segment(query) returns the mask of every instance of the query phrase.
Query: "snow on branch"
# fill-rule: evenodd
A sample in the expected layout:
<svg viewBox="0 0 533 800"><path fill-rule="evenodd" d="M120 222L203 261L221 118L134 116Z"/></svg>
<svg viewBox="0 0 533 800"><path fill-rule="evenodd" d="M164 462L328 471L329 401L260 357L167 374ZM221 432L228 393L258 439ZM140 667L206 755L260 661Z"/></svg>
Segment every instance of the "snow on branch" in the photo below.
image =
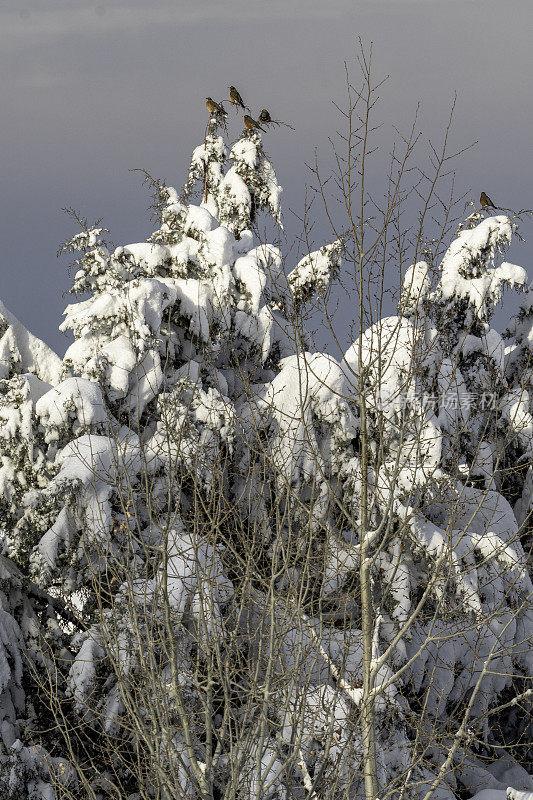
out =
<svg viewBox="0 0 533 800"><path fill-rule="evenodd" d="M473 229L460 231L457 237L448 248L441 263L441 280L437 289L437 299L448 301L454 298L467 300L475 309L477 315L481 320L486 318L492 306L500 300L503 286L524 286L528 276L523 268L504 262L498 268L491 267L496 253L501 253L510 244L514 226L507 216L501 215L485 219Z"/></svg>
<svg viewBox="0 0 533 800"><path fill-rule="evenodd" d="M288 275L288 283L291 288L296 306L300 306L317 293L323 294L338 271L342 263L341 253L342 249L342 242L340 239L308 254L298 264Z"/></svg>

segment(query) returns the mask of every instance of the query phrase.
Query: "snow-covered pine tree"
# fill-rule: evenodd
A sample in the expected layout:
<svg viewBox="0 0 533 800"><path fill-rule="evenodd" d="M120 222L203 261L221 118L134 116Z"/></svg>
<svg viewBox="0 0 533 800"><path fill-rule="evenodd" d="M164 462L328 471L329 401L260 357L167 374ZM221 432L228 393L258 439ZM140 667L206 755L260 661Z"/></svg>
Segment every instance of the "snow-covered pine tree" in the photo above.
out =
<svg viewBox="0 0 533 800"><path fill-rule="evenodd" d="M69 641L63 630L72 617L64 604L48 595L28 580L29 557L37 536L45 532L54 516L55 507L35 506L35 500L57 472L35 410L36 402L61 378L63 367L60 359L47 345L32 334L0 303L0 530L2 549L0 563L0 794L8 800L28 797L46 800L63 786L75 785L76 779L68 761L68 753L53 731L55 726L45 699L44 685L51 677L60 690L65 688L56 665L61 662L67 664L71 656L65 645Z"/></svg>
<svg viewBox="0 0 533 800"><path fill-rule="evenodd" d="M437 560L447 561L446 572L432 587L441 606L421 638L429 644L403 675L407 687L424 692L424 712L419 721L422 728L426 713L436 721L428 728L439 731L440 741L447 741L449 721L467 719L472 738L470 749L462 743L447 744L451 783L474 792L488 787L503 774L495 758L510 741L509 731L498 730L491 709L522 694L532 676L531 644L533 640L533 597L521 518L512 512L525 471L518 469L516 457L527 435L519 399L526 386L516 374L512 384L508 378L513 348L505 349L501 335L490 325L505 286L521 290L528 278L523 268L505 262L495 265L495 257L508 246L515 226L507 216L470 219L448 248L439 267L437 287L431 293L427 269L420 263L406 274L406 293L418 301L411 304L410 322L419 332L410 337L417 353L410 383L419 407L414 416L435 431L418 437L432 446L417 452L417 472L407 463L407 473L393 493L401 502L400 510L408 531L412 549L405 563L406 573L414 574L410 565L416 561L418 571L426 558L428 570L421 583L428 587ZM406 645L406 656L411 658L420 640L420 623L414 624L417 633ZM526 718L528 700L518 704ZM417 595L410 580L411 604ZM524 757L526 750L523 746L514 751ZM424 395L433 402L419 404Z"/></svg>
<svg viewBox="0 0 533 800"><path fill-rule="evenodd" d="M246 545L237 489L248 442L237 409L279 372L279 361L293 353L287 333L291 293L282 269L281 252L271 244L254 244L250 227L260 209L271 213L279 224L279 187L257 135L244 134L230 152L236 165L223 174L225 145L211 128L203 145L194 151L186 192L199 177L202 195L201 205L188 204L173 188L154 181L160 213L158 227L148 241L115 248L108 244L106 230L75 215L82 229L62 250L76 253L73 291L89 297L67 307L62 329L75 333L53 387L46 387L34 405L32 444L39 444L50 475L31 495L31 527L21 538L15 520L8 521L4 537L13 555L43 588L54 586L79 617L69 632L75 660L63 673L69 687L64 698L49 698L65 742L87 742L70 753L88 797L112 790L151 796L155 784L165 796L206 796L229 779L227 747L239 708L248 694L236 686L245 643L238 641L236 619L243 613L242 587L248 580L241 570ZM237 209L232 192L238 182L250 201ZM79 718L81 740L73 732L65 706ZM215 759L205 741L225 743ZM229 557L234 546L241 555L239 567ZM248 787L244 772L230 779ZM240 601L235 607L230 600L238 589ZM320 286L328 280L321 269ZM327 262L337 266L339 254ZM313 289L306 277L306 294Z"/></svg>
<svg viewBox="0 0 533 800"><path fill-rule="evenodd" d="M218 133L219 126L224 122L214 113L207 124L204 142L193 150L188 179L184 187L184 196L188 197L196 190L201 194L201 205L206 208L239 239L244 231L251 230L260 211L265 211L281 227L280 197L282 190L277 181L273 167L265 153L260 132L244 128L239 139L232 145L229 156L232 163L226 170L227 150L223 139Z"/></svg>
<svg viewBox="0 0 533 800"><path fill-rule="evenodd" d="M194 189L198 181L201 181L201 190L202 204L216 217L218 213L218 197L220 184L222 180L227 156L227 149L223 139L218 133L219 126L224 123L218 115L212 114L207 124L203 143L195 148L193 152L187 180L184 186L184 194L187 198Z"/></svg>
<svg viewBox="0 0 533 800"><path fill-rule="evenodd" d="M9 543L5 545L9 556L16 558L21 565L27 562L33 546L29 529L33 529L31 503L26 502L34 489L44 488L54 473L53 452L50 456L35 414L35 406L41 396L60 380L63 368L60 358L41 341L31 333L0 303L0 398L1 417L0 438L2 445L0 451L0 525L10 530Z"/></svg>
<svg viewBox="0 0 533 800"><path fill-rule="evenodd" d="M220 221L239 238L243 231L252 229L259 211L265 210L277 224L281 226L280 197L282 190L277 181L274 170L264 151L260 132L244 129L240 137L231 148L230 157L233 163L229 168L220 183L217 200L218 204Z"/></svg>

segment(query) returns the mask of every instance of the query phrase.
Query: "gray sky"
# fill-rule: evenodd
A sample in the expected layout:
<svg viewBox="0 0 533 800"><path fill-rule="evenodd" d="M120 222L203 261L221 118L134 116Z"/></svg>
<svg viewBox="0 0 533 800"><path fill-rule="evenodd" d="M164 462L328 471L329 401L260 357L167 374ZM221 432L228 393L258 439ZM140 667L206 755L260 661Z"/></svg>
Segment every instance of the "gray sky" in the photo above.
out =
<svg viewBox="0 0 533 800"><path fill-rule="evenodd" d="M300 228L288 209L301 213L315 146L327 161L328 140L340 126L333 102L344 101L344 61L351 63L354 80L357 37L373 42L376 75L390 74L377 119L385 123L380 136L393 138L392 125L407 128L419 99L422 103L421 128L425 136L437 137L447 119L454 90L459 94L451 144L460 148L477 138L479 144L461 158L457 191L471 190L476 201L482 188L498 203L515 208L533 207L531 182L533 105L531 99L533 7L531 2L479 0L227 0L160 1L4 0L0 14L0 95L2 114L0 298L28 327L62 354L69 341L57 330L67 298L61 296L70 287L65 265L54 256L60 243L77 230L60 209L71 205L91 219L103 217L116 245L142 240L151 230L147 208L149 198L133 168L143 168L181 188L192 149L201 141L206 118L204 96L224 97L228 83L234 83L253 108L266 107L295 126L295 132L279 127L263 138L284 191L283 202L288 238ZM521 229L528 241L509 257L528 269L533 251L533 222ZM386 166L385 153L374 160L375 180ZM318 244L328 228L319 220L314 232ZM240 132L236 120L231 132Z"/></svg>

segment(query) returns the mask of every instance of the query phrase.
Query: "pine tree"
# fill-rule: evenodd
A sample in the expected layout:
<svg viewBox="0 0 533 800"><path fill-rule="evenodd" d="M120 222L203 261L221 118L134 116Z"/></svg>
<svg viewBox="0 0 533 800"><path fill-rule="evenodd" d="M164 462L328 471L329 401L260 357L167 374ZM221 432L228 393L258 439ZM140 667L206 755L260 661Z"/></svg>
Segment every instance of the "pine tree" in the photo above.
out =
<svg viewBox="0 0 533 800"><path fill-rule="evenodd" d="M0 303L0 344L2 355L2 372L0 380L0 532L2 539L0 609L0 794L8 800L25 797L46 798L53 796L54 787L76 783L76 779L65 753L53 732L54 725L42 691L43 675L49 675L59 687L64 687L57 663L68 663L71 656L66 647L68 638L63 631L73 617L62 602L44 593L28 579L28 564L33 544L48 528L56 510L37 501L57 471L35 411L38 400L52 388L50 384L61 380L62 361L40 340L30 332ZM59 750L63 756L50 754Z"/></svg>
<svg viewBox="0 0 533 800"><path fill-rule="evenodd" d="M261 208L271 212L279 223L279 189L257 136L243 136L231 151L236 167L221 178L225 148L210 129L204 144L195 150L186 188L189 194L197 177L204 183L201 206L186 203L173 188L153 180L159 225L147 242L112 248L106 238L107 230L74 214L82 229L60 251L75 253L73 292L90 296L67 307L62 330L72 330L76 339L66 352L59 380L34 403L32 445L40 444L43 460L49 464L47 479L31 496L29 523L19 535L16 519L9 522L5 538L12 553L43 588L54 585L78 612L70 644L76 655L66 677L66 700L89 731L97 727L105 736L106 745L87 744L77 767L87 773L87 786L121 785L125 791L144 784L134 768L134 753L145 752L148 771L154 759L145 751L149 741L156 741L164 769L158 779L163 791L169 793L169 765L176 762L183 793L203 783L198 764L206 760L198 681L207 655L227 646L229 603L234 591L221 543L231 530L223 533L208 522L221 497L231 504L244 441L236 410L253 385L275 377L279 361L291 352L284 309L290 307L290 290L282 270L280 250L269 244L254 245L250 226ZM235 185L240 170L251 200L245 215L230 210L228 188ZM128 701L133 696L142 725L135 735L129 733ZM66 742L71 734L59 705L55 709ZM221 657L220 668L226 670L236 657L232 650ZM203 504L206 533L198 532L197 513ZM244 150L255 153L255 162L243 167Z"/></svg>

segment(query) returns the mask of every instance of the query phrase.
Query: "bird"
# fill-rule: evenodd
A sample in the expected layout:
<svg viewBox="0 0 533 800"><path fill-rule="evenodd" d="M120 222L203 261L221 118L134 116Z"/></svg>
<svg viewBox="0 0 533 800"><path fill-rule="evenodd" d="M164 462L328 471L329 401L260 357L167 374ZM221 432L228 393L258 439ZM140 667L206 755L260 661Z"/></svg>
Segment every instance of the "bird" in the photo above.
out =
<svg viewBox="0 0 533 800"><path fill-rule="evenodd" d="M245 110L247 108L244 103L240 94L237 89L233 86L228 86L229 90L230 100L232 104Z"/></svg>
<svg viewBox="0 0 533 800"><path fill-rule="evenodd" d="M271 115L267 109L263 109L259 114L258 119L261 123L268 125L283 125L293 130L294 130L293 126L285 122L278 120L272 119Z"/></svg>
<svg viewBox="0 0 533 800"><path fill-rule="evenodd" d="M258 129L264 132L266 131L261 127L257 121L247 114L243 116L244 123L247 129L251 130Z"/></svg>
<svg viewBox="0 0 533 800"><path fill-rule="evenodd" d="M493 203L487 194L483 191L482 190L480 197L480 203L483 209L491 208L495 210L498 208L493 204Z"/></svg>
<svg viewBox="0 0 533 800"><path fill-rule="evenodd" d="M206 97L206 106L211 113L220 116L227 117L227 113L221 104L220 104L215 101L210 97Z"/></svg>

